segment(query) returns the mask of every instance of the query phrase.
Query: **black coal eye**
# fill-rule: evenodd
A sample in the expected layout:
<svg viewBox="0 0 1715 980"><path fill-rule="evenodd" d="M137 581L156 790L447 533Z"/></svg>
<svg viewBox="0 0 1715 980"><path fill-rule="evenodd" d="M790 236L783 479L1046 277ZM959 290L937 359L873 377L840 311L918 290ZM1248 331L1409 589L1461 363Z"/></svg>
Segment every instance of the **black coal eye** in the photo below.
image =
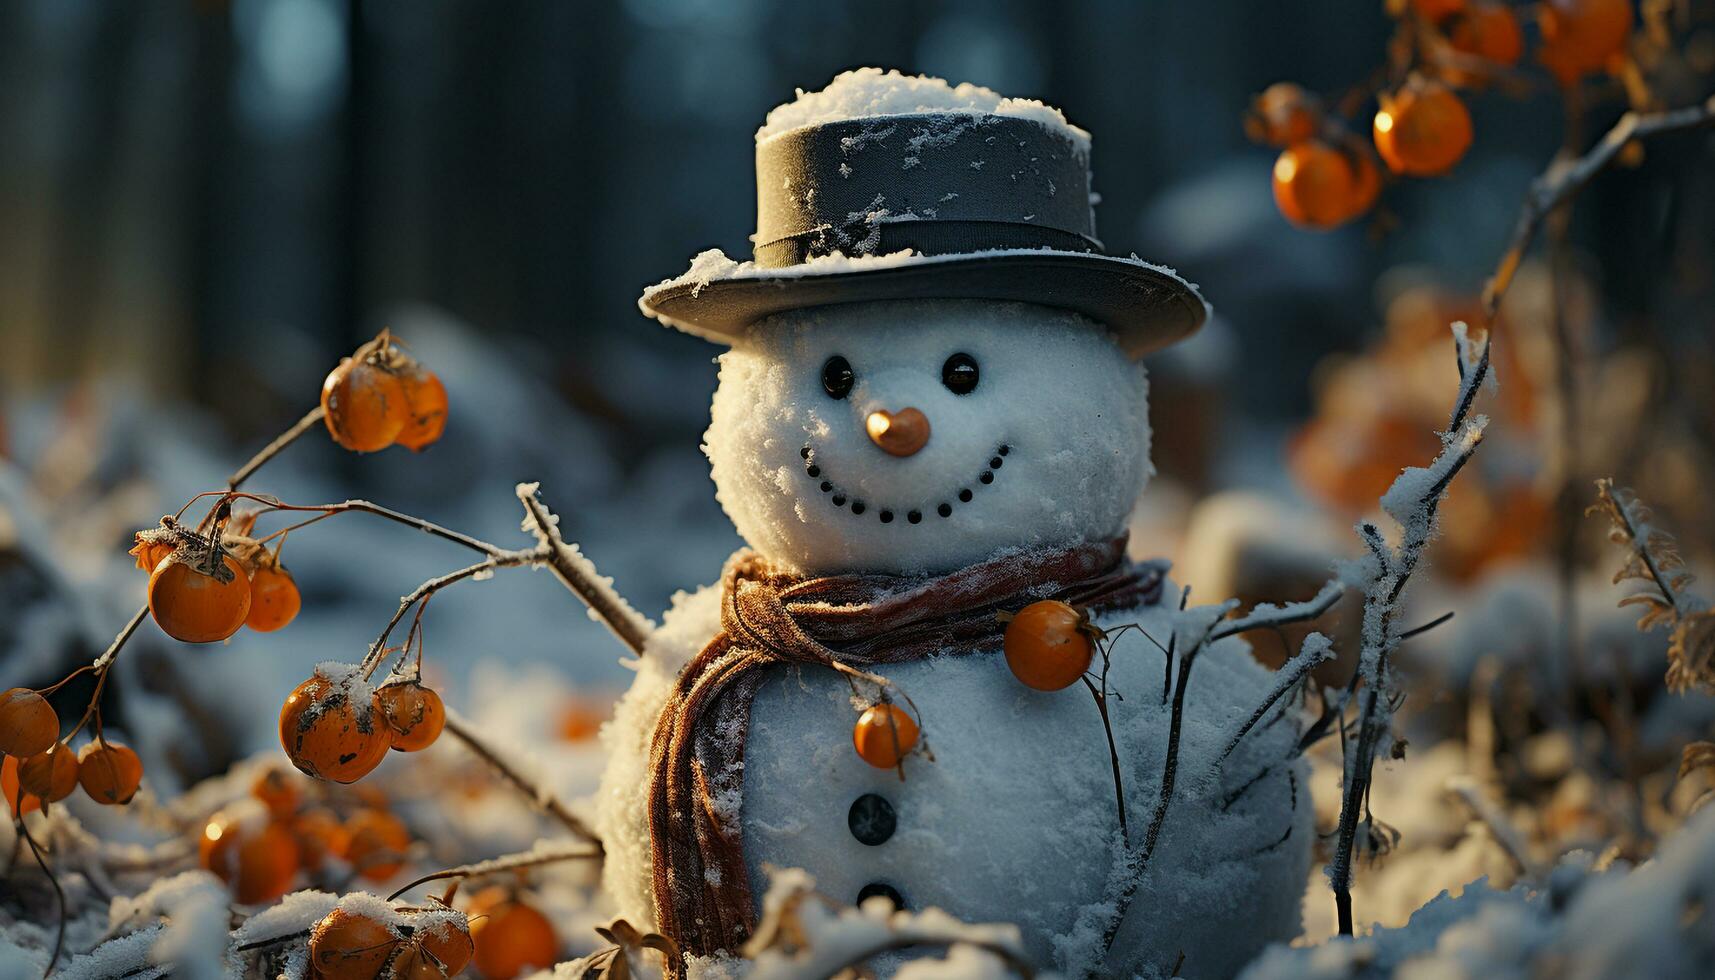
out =
<svg viewBox="0 0 1715 980"><path fill-rule="evenodd" d="M854 382L854 373L848 360L842 356L836 355L829 358L822 367L822 385L826 393L833 399L844 399L852 389Z"/></svg>
<svg viewBox="0 0 1715 980"><path fill-rule="evenodd" d="M977 387L979 380L979 371L977 362L971 355L961 352L953 355L947 359L942 368L942 382L949 390L958 395L968 394Z"/></svg>

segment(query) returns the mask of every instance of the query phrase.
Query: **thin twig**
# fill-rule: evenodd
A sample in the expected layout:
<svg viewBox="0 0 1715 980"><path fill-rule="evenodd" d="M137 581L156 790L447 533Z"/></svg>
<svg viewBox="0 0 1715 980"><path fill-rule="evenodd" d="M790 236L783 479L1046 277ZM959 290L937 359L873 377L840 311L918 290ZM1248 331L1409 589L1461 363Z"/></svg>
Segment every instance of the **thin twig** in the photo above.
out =
<svg viewBox="0 0 1715 980"><path fill-rule="evenodd" d="M547 562L561 582L583 601L634 654L642 655L649 636L654 630L654 624L640 614L606 581L596 576L590 562L562 538L553 515L538 497L536 484L519 484L516 493L527 512L539 542L549 550Z"/></svg>
<svg viewBox="0 0 1715 980"><path fill-rule="evenodd" d="M371 676L387 653L386 643L392 632L411 608L441 590L453 584L496 569L521 566L546 559L545 549L538 548L527 551L503 553L446 574L427 580L403 598L389 622L369 648L362 664L366 677Z"/></svg>
<svg viewBox="0 0 1715 980"><path fill-rule="evenodd" d="M236 490L258 470L322 420L325 414L322 406L318 404L295 424L273 440L230 476L227 482L228 490Z"/></svg>
<svg viewBox="0 0 1715 980"><path fill-rule="evenodd" d="M1502 300L1544 218L1557 207L1574 196L1615 158L1628 142L1670 132L1691 129L1715 123L1715 95L1696 106L1647 114L1628 112L1583 156L1567 161L1558 161L1534 181L1526 196L1507 247L1484 291L1483 304L1487 324L1492 325Z"/></svg>
<svg viewBox="0 0 1715 980"><path fill-rule="evenodd" d="M388 902L394 901L406 892L425 883L453 878L463 878L536 867L568 860L602 858L604 853L599 848L557 853L543 853L532 851L446 869L420 877L402 886L386 898Z"/></svg>
<svg viewBox="0 0 1715 980"><path fill-rule="evenodd" d="M1097 690L1096 685L1085 675L1081 679L1089 690L1100 715L1107 740L1114 784L1117 814L1124 844L1129 848L1130 843L1121 769L1114 735L1104 693Z"/></svg>
<svg viewBox="0 0 1715 980"><path fill-rule="evenodd" d="M572 813L559 799L546 789L537 786L517 771L474 734L460 717L448 710L444 731L456 738L523 794L578 837L592 844L599 851L603 850L601 840L582 820Z"/></svg>
<svg viewBox="0 0 1715 980"><path fill-rule="evenodd" d="M39 846L30 833L21 814L15 818L15 826L18 833L28 845L38 864L52 886L56 896L58 911L58 923L55 942L49 961L44 971L44 978L52 974L63 949L67 925L67 902L66 897L57 877L48 865Z"/></svg>

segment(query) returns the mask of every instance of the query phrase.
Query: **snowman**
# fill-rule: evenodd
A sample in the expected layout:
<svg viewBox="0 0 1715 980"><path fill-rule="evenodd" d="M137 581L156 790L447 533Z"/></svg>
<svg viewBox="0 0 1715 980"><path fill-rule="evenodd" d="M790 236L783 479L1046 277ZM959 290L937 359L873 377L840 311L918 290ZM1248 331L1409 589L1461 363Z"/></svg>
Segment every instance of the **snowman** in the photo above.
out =
<svg viewBox="0 0 1715 980"><path fill-rule="evenodd" d="M1260 724L1222 759L1224 745L1271 689L1271 678L1237 638L1204 647L1186 689L1178 782L1141 884L1127 903L1115 902L1160 789L1170 723L1164 649L1194 642L1213 614L1188 611L1162 565L1128 559L1127 518L1152 473L1144 356L1197 330L1208 309L1195 288L1164 267L1103 253L1095 237L1087 135L1046 104L934 79L864 68L772 111L756 137L758 220L749 262L705 251L686 274L646 290L639 306L660 322L725 345L705 448L720 502L749 547L730 559L719 582L676 599L634 665L637 677L602 735L612 758L597 799L607 853L603 884L624 917L671 935L704 967L741 946L754 927L770 868L806 868L831 899L943 910L966 921L1015 923L1036 966L1075 975L1229 977L1266 944L1296 936L1314 828L1294 724ZM1084 683L1049 692L1022 683L1003 654L1003 615L1044 600L1063 600L1112 633L1106 681L1120 792L1101 715ZM898 760L857 751L879 710Z"/></svg>

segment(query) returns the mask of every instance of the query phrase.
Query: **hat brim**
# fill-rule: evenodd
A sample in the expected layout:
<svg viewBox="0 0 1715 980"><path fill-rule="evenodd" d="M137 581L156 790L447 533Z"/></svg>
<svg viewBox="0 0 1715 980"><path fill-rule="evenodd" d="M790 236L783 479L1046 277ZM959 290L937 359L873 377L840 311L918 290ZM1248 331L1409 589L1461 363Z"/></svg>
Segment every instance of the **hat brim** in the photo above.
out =
<svg viewBox="0 0 1715 980"><path fill-rule="evenodd" d="M1042 249L983 252L949 255L896 255L865 259L814 260L806 265L771 268L734 264L724 273L703 278L692 274L648 288L638 302L642 311L666 324L718 343L732 344L761 319L773 314L814 307L890 299L983 299L1029 303L1071 310L1109 326L1127 356L1135 359L1187 337L1202 325L1210 311L1195 286L1167 269L1132 258Z"/></svg>

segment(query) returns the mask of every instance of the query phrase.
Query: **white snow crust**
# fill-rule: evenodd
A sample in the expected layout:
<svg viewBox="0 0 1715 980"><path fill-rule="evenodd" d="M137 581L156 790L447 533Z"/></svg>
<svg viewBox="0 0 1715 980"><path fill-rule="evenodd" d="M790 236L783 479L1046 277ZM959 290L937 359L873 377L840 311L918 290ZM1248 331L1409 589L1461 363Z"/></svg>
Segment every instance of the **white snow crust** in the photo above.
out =
<svg viewBox="0 0 1715 980"><path fill-rule="evenodd" d="M770 111L763 126L756 133L757 143L799 128L849 120L931 113L988 114L1030 119L1071 140L1078 149L1088 152L1090 134L1067 121L1062 111L1037 100L1005 97L987 88L970 83L955 86L938 77L906 75L897 70L867 67L841 73L820 91L797 90L797 98Z"/></svg>

